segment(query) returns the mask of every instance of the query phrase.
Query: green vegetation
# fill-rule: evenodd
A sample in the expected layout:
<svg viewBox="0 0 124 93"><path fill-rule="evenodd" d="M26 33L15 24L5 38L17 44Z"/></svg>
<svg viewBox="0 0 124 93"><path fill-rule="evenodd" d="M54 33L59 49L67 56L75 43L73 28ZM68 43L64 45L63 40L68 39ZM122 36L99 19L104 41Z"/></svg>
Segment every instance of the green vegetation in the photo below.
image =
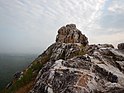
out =
<svg viewBox="0 0 124 93"><path fill-rule="evenodd" d="M71 53L69 57L70 58L77 56L85 55L86 53L85 48L82 44L79 48L79 50L77 50Z"/></svg>
<svg viewBox="0 0 124 93"><path fill-rule="evenodd" d="M82 44L80 47L79 55L83 55L86 54L86 49L85 51L86 46L85 48Z"/></svg>
<svg viewBox="0 0 124 93"><path fill-rule="evenodd" d="M36 77L38 73L43 66L43 64L45 64L50 58L51 54L48 55L44 53L45 54L43 54L40 56L33 62L32 63L27 69L23 71L23 75L18 79L17 80L13 80L13 84L9 89L5 89L3 93L14 93L19 89L24 86L35 80Z"/></svg>
<svg viewBox="0 0 124 93"><path fill-rule="evenodd" d="M75 51L70 51L72 52L68 54L70 55L68 56L65 55L67 54L65 50L64 50L62 54L58 56L60 57L57 58L61 59L65 59L64 60L75 57L75 56L79 56L84 55L86 54L86 50L85 49L87 48L82 45L80 46L75 46L77 47L73 49L75 49ZM76 51L76 49L77 49L77 50Z"/></svg>
<svg viewBox="0 0 124 93"><path fill-rule="evenodd" d="M0 68L0 90L1 90L11 81L13 77L13 74L17 72L21 71L27 66L35 59L37 55L32 55L34 54L30 55L19 54L13 55L6 54L4 55L5 54L0 54L0 65L1 63ZM1 91L0 92L1 93Z"/></svg>
<svg viewBox="0 0 124 93"><path fill-rule="evenodd" d="M35 60L34 60L30 66L26 69L23 71L23 75L19 78L15 80L13 80L13 82L12 86L7 89L5 89L3 93L14 93L20 89L21 88L31 83L32 82L34 82L36 77L38 73L46 62L49 61L52 53L51 49L52 50L51 46L49 49L49 52L47 53L45 52L41 55ZM78 50L73 51L68 58L71 58L75 56L83 55L87 52L85 52L85 48L82 44L82 46L76 46L79 48L77 48ZM64 51L63 54L59 57L64 59L65 57L66 59L65 54L66 54Z"/></svg>
<svg viewBox="0 0 124 93"><path fill-rule="evenodd" d="M23 75L21 75L23 76L18 79L12 82L15 82L13 84L9 89L5 90L5 93L15 93L15 91L27 84L34 80L37 75L39 71L42 67L42 64L35 62L37 63L33 62L35 63L32 63L31 67L29 67L26 71L25 70Z"/></svg>

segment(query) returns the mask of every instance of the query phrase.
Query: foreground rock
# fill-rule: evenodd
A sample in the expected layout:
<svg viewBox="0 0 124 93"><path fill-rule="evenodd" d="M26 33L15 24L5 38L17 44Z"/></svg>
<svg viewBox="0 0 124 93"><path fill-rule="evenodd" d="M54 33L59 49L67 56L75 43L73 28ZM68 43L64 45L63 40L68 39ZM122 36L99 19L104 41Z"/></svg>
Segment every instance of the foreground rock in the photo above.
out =
<svg viewBox="0 0 124 93"><path fill-rule="evenodd" d="M80 31L76 29L76 26L71 24L63 27L58 31L57 40L56 38L56 43L49 47L45 52L45 53L49 53L50 50L51 52L51 58L50 59L39 72L38 77L37 75L36 82L34 88L29 92L32 93L124 93L124 55L123 51L116 49L111 45L109 44L89 45L86 36L82 35Z"/></svg>
<svg viewBox="0 0 124 93"><path fill-rule="evenodd" d="M93 49L93 52L88 55L89 54L84 55L76 56L72 58L65 60L60 59L55 61L51 61L47 62L44 67L40 70L39 75L38 75L36 80L37 82L34 87L30 92L31 93L123 93L124 91L124 54L123 54L117 50L113 49L115 48L107 47L105 48L98 45L95 45L95 49Z"/></svg>

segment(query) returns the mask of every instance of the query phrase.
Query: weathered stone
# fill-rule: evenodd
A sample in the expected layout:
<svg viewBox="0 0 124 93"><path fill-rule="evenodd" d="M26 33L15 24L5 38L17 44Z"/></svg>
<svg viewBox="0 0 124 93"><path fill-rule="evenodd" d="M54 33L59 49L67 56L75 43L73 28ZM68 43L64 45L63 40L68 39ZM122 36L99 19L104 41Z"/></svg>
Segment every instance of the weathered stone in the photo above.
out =
<svg viewBox="0 0 124 93"><path fill-rule="evenodd" d="M40 71L45 74L40 75L39 79L37 81L36 85L35 85L33 90L29 93L38 93L42 92L47 93L87 93L93 92L91 93L104 93L108 92L111 93L111 91L116 92L118 93L123 91L124 87L124 75L119 69L116 65L116 60L111 57L116 55L112 53L112 54L108 52L110 48L108 47L104 47L105 50L103 52L103 47L100 47L96 45L94 46L98 47L100 48L96 48L93 52L92 55L83 55L71 58L71 59L64 60L60 60L60 59L53 62L49 62L47 63L52 63L51 66L47 64L44 66L48 69L47 70L43 70L44 68ZM110 88L110 86L106 86L106 82L107 84L109 81L110 85L114 84L114 86ZM106 56L110 57L111 59L106 58ZM40 87L38 89L34 88L36 87ZM115 88L118 90L111 90ZM112 51L116 51L118 50L114 50ZM113 61L113 63L110 62ZM97 56L96 54L97 51ZM43 86L42 84L43 82ZM118 86L119 85L121 86ZM107 89L104 89L105 88ZM40 90L41 89L43 90Z"/></svg>
<svg viewBox="0 0 124 93"><path fill-rule="evenodd" d="M122 50L123 48L124 50L124 43L120 43L119 45L118 43L118 49Z"/></svg>
<svg viewBox="0 0 124 93"><path fill-rule="evenodd" d="M84 46L86 46L88 44L88 40L86 36L81 33L82 32L77 29L75 24L69 24L67 25L62 27L58 30L58 34L56 38L56 42L67 43L80 43Z"/></svg>
<svg viewBox="0 0 124 93"><path fill-rule="evenodd" d="M14 79L18 79L21 75L21 72L16 72L13 77Z"/></svg>
<svg viewBox="0 0 124 93"><path fill-rule="evenodd" d="M98 47L101 48L113 48L115 47L111 44L98 44Z"/></svg>
<svg viewBox="0 0 124 93"><path fill-rule="evenodd" d="M84 35L77 29L75 24L70 24L60 28L58 31L58 36L57 34L56 42L53 44L36 59L35 61L43 65L39 72L39 73L36 78L35 81L33 88L31 89L29 93L124 93L124 55L123 44L119 44L119 49L114 49L113 45L109 44L88 45L88 40L86 36ZM15 78L18 77L18 74L15 74ZM31 66L31 65L27 68L28 70ZM7 86L9 86L13 83L11 83Z"/></svg>
<svg viewBox="0 0 124 93"><path fill-rule="evenodd" d="M44 66L40 71L38 77L37 75L36 83L34 87L30 92L31 93L123 93L124 89L124 53L122 50L114 49L113 45L109 44L88 45L88 42L86 37L78 30L74 24L70 24L60 28L58 31L58 34L56 39L56 43L55 43L47 49L44 53L46 54L50 54L50 59Z"/></svg>

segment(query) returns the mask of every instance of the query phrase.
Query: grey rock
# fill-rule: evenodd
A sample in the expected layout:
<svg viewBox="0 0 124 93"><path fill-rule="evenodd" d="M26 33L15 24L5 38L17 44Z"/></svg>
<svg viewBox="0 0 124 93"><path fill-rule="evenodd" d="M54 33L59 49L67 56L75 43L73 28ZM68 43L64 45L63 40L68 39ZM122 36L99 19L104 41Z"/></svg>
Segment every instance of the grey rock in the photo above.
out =
<svg viewBox="0 0 124 93"><path fill-rule="evenodd" d="M40 70L35 80L35 81L33 88L28 92L31 93L124 93L124 55L123 44L119 46L119 49L115 49L112 44L106 44L90 45L89 46L87 37L84 35L77 29L75 24L69 24L67 25L62 27L58 30L58 34L56 38L56 42L49 47L36 59L35 58L35 62L42 64L43 64L43 66ZM14 76L18 78L18 74ZM30 64L29 69L31 66Z"/></svg>
<svg viewBox="0 0 124 93"><path fill-rule="evenodd" d="M121 44L118 44L117 48L118 46L118 49L123 50L124 48L124 43L119 43Z"/></svg>
<svg viewBox="0 0 124 93"><path fill-rule="evenodd" d="M56 43L55 43L48 48L38 59L40 60L41 59L43 54L46 55L50 55L50 57L41 70L40 70L33 88L29 93L123 93L124 91L124 51L119 49L114 49L113 45L109 44L88 45L87 37L84 35L80 33L82 32L78 30L74 24L70 24L60 28L58 31L58 34L56 39Z"/></svg>
<svg viewBox="0 0 124 93"><path fill-rule="evenodd" d="M119 67L120 66L123 69L122 67L123 61L119 61L118 60L113 58L118 55L117 54L116 52L120 53L119 51L113 48L105 47L99 47L99 45L94 45L89 47L94 47L91 49L95 49L94 50L91 55L88 54L76 56L72 57L73 58L63 59L59 58L51 62L52 61L47 62L47 63L41 70L42 73L39 78L38 76L37 82L34 87L30 92L31 93L123 93L124 87L124 76L123 71L119 69ZM118 67L117 64L118 61L118 64L119 66ZM65 46L63 49L66 48ZM120 57L124 58L123 56ZM93 48L95 47L97 47L97 48ZM123 55L124 55L124 54L120 54ZM52 65L47 65L50 64ZM48 70L43 70L46 69Z"/></svg>
<svg viewBox="0 0 124 93"><path fill-rule="evenodd" d="M14 79L18 79L21 75L21 72L16 72L13 77Z"/></svg>

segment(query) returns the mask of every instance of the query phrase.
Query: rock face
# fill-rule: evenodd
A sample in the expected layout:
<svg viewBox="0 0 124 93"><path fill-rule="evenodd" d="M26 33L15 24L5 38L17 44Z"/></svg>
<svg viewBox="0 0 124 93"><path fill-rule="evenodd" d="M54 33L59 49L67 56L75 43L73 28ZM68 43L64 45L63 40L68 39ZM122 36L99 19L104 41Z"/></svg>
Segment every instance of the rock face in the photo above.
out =
<svg viewBox="0 0 124 93"><path fill-rule="evenodd" d="M120 43L119 45L118 43L118 49L122 50L123 48L124 50L124 43Z"/></svg>
<svg viewBox="0 0 124 93"><path fill-rule="evenodd" d="M42 69L40 70L38 75L36 79L36 82L33 88L29 93L124 93L124 52L114 48L111 44L107 44L89 45L87 39L85 35L82 35L80 31L75 28L77 27L73 24L71 24L63 27L59 29L58 34L56 39L56 43L55 43L48 48L44 53L44 54L49 55L50 53L50 60L46 63L44 65ZM39 58L40 60L40 55Z"/></svg>
<svg viewBox="0 0 124 93"><path fill-rule="evenodd" d="M47 62L41 70L40 69L39 75L38 75L36 80L37 82L34 87L30 92L31 93L123 93L124 91L124 54L113 48L109 47L103 47L99 45L94 45L96 46L91 45L90 47L95 47L92 49L92 53L87 54L83 55L76 56L72 58L70 58L66 60L60 59L52 61Z"/></svg>
<svg viewBox="0 0 124 93"><path fill-rule="evenodd" d="M82 32L77 29L75 24L69 24L67 25L62 27L58 30L58 34L56 38L56 42L67 43L80 43L84 45L85 47L88 43L88 40L86 36L81 33Z"/></svg>
<svg viewBox="0 0 124 93"><path fill-rule="evenodd" d="M58 30L58 34L56 40L56 42L49 47L35 60L35 64L40 63L38 64L43 64L43 67L40 69L35 81L33 88L28 92L31 93L124 93L124 50L119 50L124 48L120 44L118 49L114 49L113 45L109 44L88 45L88 40L86 36L81 33L76 27L76 25L72 24L70 24L63 27L62 27ZM33 70L33 73L37 72L36 71L36 67L38 67L33 64L29 65L29 69L35 66L35 70Z"/></svg>

